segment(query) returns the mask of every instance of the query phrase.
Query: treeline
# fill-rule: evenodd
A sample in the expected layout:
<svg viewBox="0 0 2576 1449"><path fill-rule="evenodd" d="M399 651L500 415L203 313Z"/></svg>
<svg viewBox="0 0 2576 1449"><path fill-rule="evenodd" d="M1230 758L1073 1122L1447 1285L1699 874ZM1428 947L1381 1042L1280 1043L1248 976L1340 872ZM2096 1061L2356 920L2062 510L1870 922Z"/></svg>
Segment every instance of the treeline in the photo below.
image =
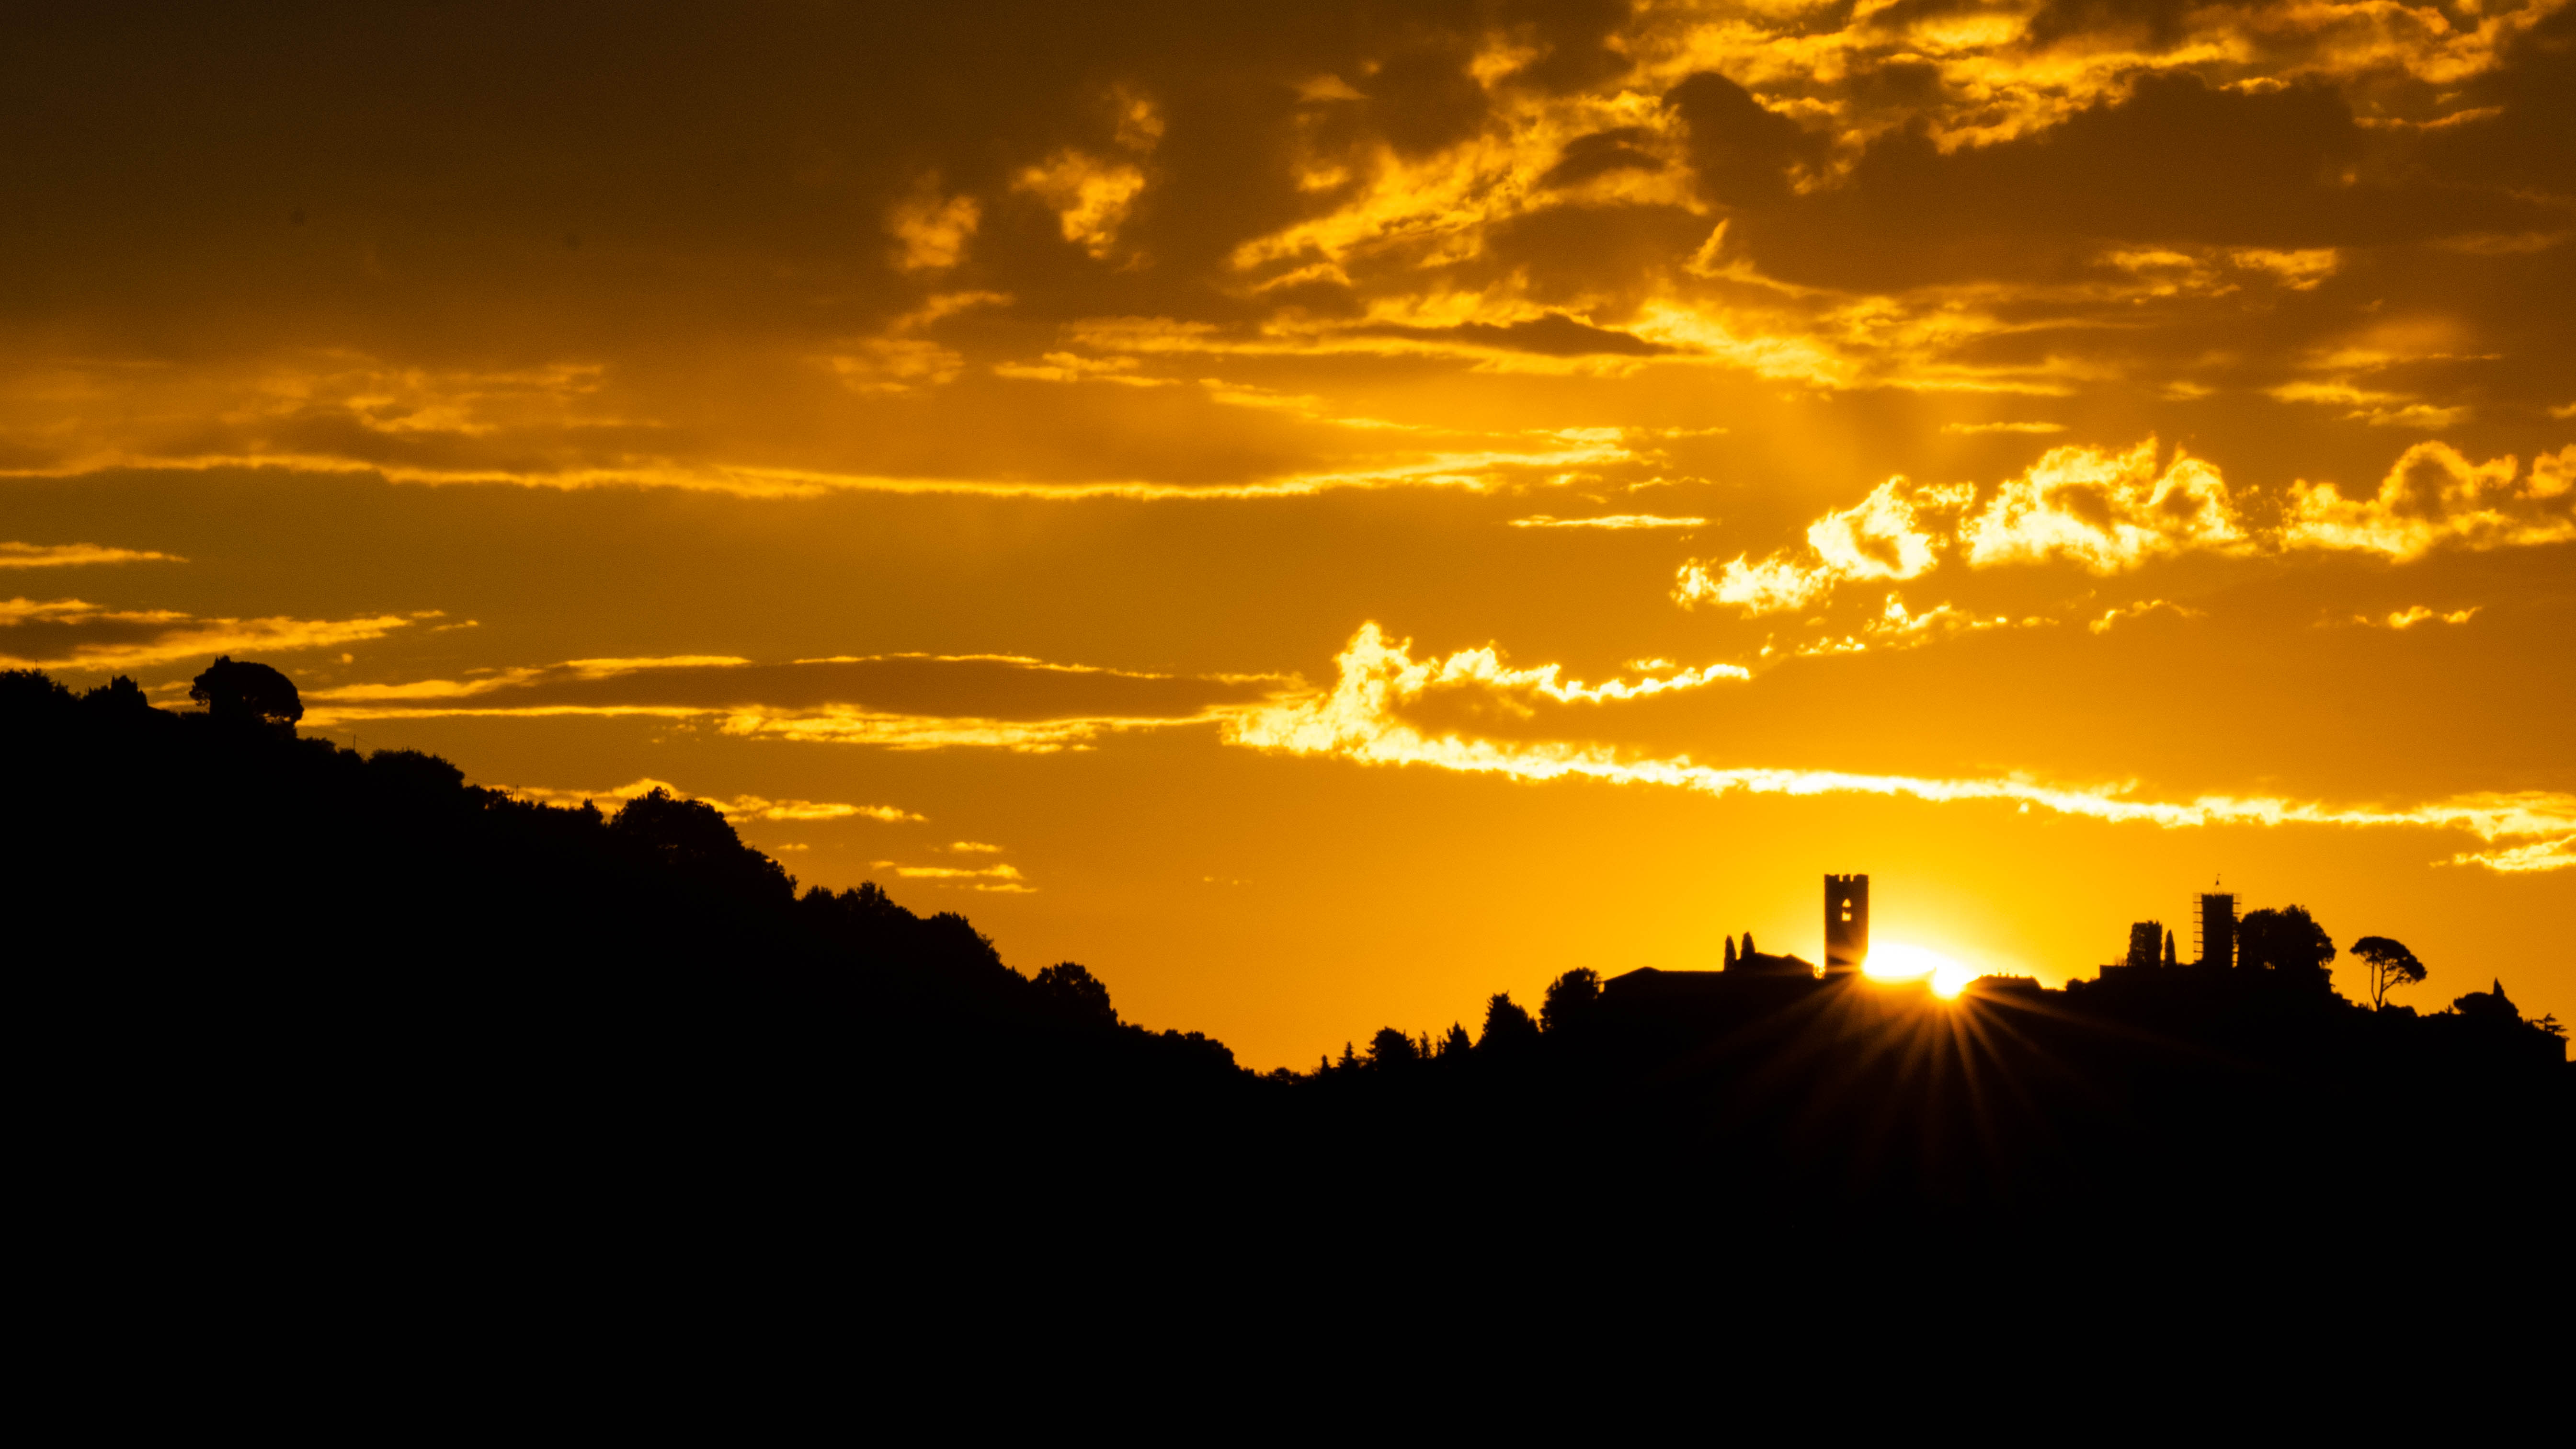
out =
<svg viewBox="0 0 2576 1449"><path fill-rule="evenodd" d="M1029 977L1011 969L964 915L911 912L870 882L849 890L804 889L772 859L744 844L718 809L657 790L614 809L552 806L469 785L450 761L405 749L362 753L293 731L302 709L291 683L271 668L223 660L198 680L203 712L156 710L125 677L78 695L37 671L0 672L0 758L5 756L14 866L6 879L13 937L35 957L81 964L50 985L75 992L111 981L147 984L245 1039L329 1035L352 1012L388 1040L459 1031L478 1041L521 1033L569 1056L628 1053L639 1040L671 1044L675 1061L732 1053L889 1056L918 1069L966 1061L1016 1077L1040 1070L1221 1085L1243 1077L1226 1046L1196 1032L1153 1032L1119 1021L1106 988L1078 963L1059 963ZM755 1035L805 1038L781 1053L744 1046Z"/></svg>

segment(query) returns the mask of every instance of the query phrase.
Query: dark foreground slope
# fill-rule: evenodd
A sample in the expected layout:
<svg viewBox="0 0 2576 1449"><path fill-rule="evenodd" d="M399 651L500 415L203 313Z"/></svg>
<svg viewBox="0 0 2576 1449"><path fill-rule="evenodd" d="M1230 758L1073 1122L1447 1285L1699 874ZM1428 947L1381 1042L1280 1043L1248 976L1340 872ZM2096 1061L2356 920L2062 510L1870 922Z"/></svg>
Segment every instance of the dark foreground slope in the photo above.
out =
<svg viewBox="0 0 2576 1449"><path fill-rule="evenodd" d="M150 709L130 691L72 697L38 675L0 675L0 787L6 790L8 973L21 1046L44 1059L45 1120L62 1149L97 1169L104 1213L167 1209L175 1192L211 1208L285 1189L374 1201L543 1204L616 1196L626 1212L720 1188L708 1206L787 1218L911 1202L929 1217L1066 1177L1152 1178L1176 1142L1218 1142L1210 1123L1237 1119L1254 1083L1219 1042L1117 1025L1104 997L1014 973L962 916L915 916L874 889L804 892L703 805L646 799L617 813L550 808L467 786L447 761L406 751L360 755L271 725Z"/></svg>
<svg viewBox="0 0 2576 1449"><path fill-rule="evenodd" d="M782 1273L1030 1274L1154 1255L1252 1298L1506 1252L1493 1293L1532 1290L1529 1271L1664 1294L1680 1283L1801 1283L1886 1262L1850 1244L1980 1240L2027 1263L2136 1261L2139 1244L2368 1251L2463 1223L2525 1242L2567 1184L2569 1076L2562 1041L2504 1015L2374 1015L2306 984L2178 971L2064 992L1982 991L1955 1003L1859 982L1648 973L1552 1000L1544 1031L1514 1009L1436 1049L1384 1032L1371 1055L1305 1075L1252 1076L1206 1038L1118 1025L1087 975L1014 973L960 916L915 917L872 888L804 893L703 806L648 798L607 817L473 790L446 761L398 751L363 757L276 726L153 710L128 691L73 697L37 675L0 675L12 1019L36 1077L52 1204L182 1272L242 1261L241 1243L334 1244L429 1275L534 1255L621 1273L677 1242L744 1253Z"/></svg>

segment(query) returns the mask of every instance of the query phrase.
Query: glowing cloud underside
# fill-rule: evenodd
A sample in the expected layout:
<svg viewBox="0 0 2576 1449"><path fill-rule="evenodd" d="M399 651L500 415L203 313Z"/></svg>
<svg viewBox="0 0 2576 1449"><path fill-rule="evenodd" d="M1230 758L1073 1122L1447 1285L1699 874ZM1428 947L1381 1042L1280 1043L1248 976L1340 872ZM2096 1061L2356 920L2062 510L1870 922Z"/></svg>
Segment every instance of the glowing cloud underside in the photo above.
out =
<svg viewBox="0 0 2576 1449"><path fill-rule="evenodd" d="M1411 765L1537 781L1575 779L1668 786L1709 794L1866 795L1941 803L1971 801L2001 802L2114 823L2143 823L2169 828L2227 825L2292 825L2428 828L2466 832L2499 849L2457 854L2452 860L2509 872L2576 867L2576 796L2551 792L2481 793L2399 809L2348 808L2269 797L2204 796L2185 803L2132 799L2129 786L2062 787L2016 777L1946 779L1831 771L1705 766L1681 757L1631 759L1605 747L1425 735L1396 714L1436 685L1481 678L1512 685L1555 670L1505 670L1487 649L1432 663L1412 660L1409 641L1389 643L1374 623L1361 628L1338 659L1339 677L1332 691L1284 698L1234 716L1223 725L1229 742L1258 750L1346 758L1366 763Z"/></svg>

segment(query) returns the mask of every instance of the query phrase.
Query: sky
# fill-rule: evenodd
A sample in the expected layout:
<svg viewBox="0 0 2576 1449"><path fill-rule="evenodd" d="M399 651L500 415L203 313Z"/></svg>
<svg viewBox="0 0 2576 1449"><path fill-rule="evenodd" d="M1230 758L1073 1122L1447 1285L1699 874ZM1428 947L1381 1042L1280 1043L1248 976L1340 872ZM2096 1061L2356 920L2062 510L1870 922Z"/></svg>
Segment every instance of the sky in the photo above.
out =
<svg viewBox="0 0 2576 1449"><path fill-rule="evenodd" d="M712 802L808 886L877 882L914 909L965 911L1019 969L1083 961L1133 1022L1209 1031L1252 1066L1306 1065L1381 1026L1436 1032L1569 970L1711 969L1731 934L1821 960L1821 873L1869 873L1876 935L2053 984L2092 975L2149 918L2190 939L2195 891L2308 907L2336 940L2395 936L2433 973L2394 998L2428 1010L2499 978L2528 1015L2576 1016L2576 181L2576 15L2564 1L1549 3L491 5L451 2L194 14L96 4L23 19L0 70L0 661L87 686L126 673L171 708L218 654L276 664L303 690L306 733L447 755L476 783L603 806L657 785Z"/></svg>

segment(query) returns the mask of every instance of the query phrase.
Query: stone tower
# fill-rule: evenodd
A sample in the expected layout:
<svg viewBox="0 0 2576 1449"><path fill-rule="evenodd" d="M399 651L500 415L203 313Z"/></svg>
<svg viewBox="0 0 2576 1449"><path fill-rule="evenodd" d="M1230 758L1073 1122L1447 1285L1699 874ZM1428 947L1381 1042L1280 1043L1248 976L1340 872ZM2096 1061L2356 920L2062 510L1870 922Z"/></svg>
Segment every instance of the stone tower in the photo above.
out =
<svg viewBox="0 0 2576 1449"><path fill-rule="evenodd" d="M1861 874L1847 875L1825 875L1825 967L1828 977L1860 971L1869 953L1869 877Z"/></svg>
<svg viewBox="0 0 2576 1449"><path fill-rule="evenodd" d="M2195 931L2199 964L2205 967L2228 968L2234 965L2236 926L2236 896L2232 893L2202 893L2196 900Z"/></svg>

